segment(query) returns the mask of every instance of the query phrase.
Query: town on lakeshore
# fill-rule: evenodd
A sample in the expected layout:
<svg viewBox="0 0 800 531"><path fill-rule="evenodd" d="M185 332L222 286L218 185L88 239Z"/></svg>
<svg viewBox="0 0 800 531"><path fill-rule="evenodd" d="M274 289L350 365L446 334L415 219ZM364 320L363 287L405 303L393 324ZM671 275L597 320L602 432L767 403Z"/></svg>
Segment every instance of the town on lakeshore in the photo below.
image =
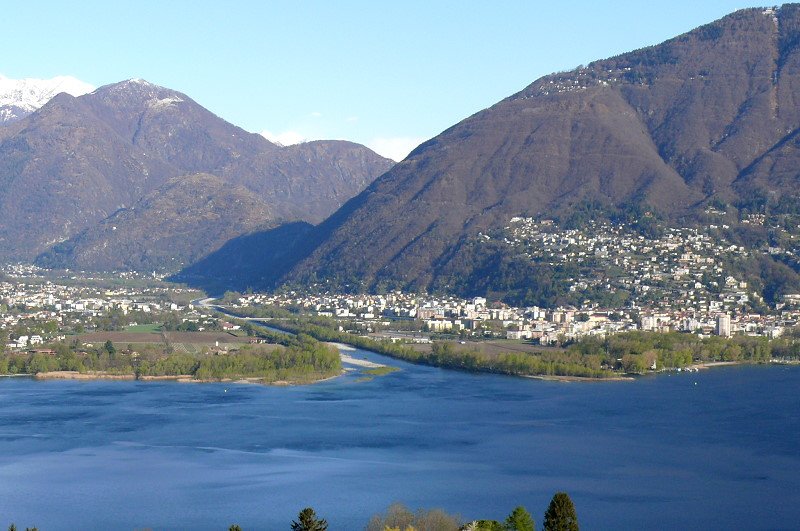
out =
<svg viewBox="0 0 800 531"><path fill-rule="evenodd" d="M566 280L572 300L586 299L574 305L547 308L535 306L516 307L482 297L464 298L393 291L381 294L304 293L292 291L270 293L226 294L224 302L228 308L277 307L298 310L306 314L335 318L344 329L398 342L425 343L443 335L463 339L507 339L550 346L593 336L602 336L638 330L657 332L677 331L701 335L779 337L800 320L800 294L784 294L780 302L771 307L743 281L724 267L734 258L751 252L697 228L668 229L662 234L645 236L621 225L592 221L580 229L560 229L552 220L515 217L500 234L480 236L486 239L499 239L528 258L554 265L568 262L593 264L589 272ZM125 330L154 323L159 324L168 316L193 331L239 328L223 320L214 319L212 310L197 303L205 294L179 285L161 281L159 276L125 272L107 276L89 273L48 271L31 265L6 265L0 278L0 326L5 332L6 349L17 352L44 343L64 340L67 335L100 330ZM625 294L624 306L604 307L597 302L596 292L612 299L619 293ZM768 253L790 252L770 247ZM596 275L597 271L608 271L608 275Z"/></svg>
<svg viewBox="0 0 800 531"><path fill-rule="evenodd" d="M394 292L374 295L316 294L285 292L270 294L246 294L229 300L232 307L277 306L350 321L357 329L397 340L427 341L431 335L399 333L396 324L404 320L419 322L420 332L456 334L463 338L483 337L533 341L542 345L554 345L588 336L600 336L637 330L656 332L674 331L728 337L738 334L776 338L796 325L800 316L800 293L783 294L780 301L770 307L758 293L725 266L738 258L747 257L753 252L725 241L713 232L721 227L711 224L704 230L697 228L667 228L661 235L644 235L619 224L591 221L582 229L560 229L553 220L514 217L500 234L480 236L486 240L500 239L503 244L516 248L525 258L553 266L568 264L592 264L588 269L576 269L576 276L564 280L574 305L545 308L536 306L516 307L482 297L464 298ZM762 252L774 254L793 254L789 250L770 246ZM597 300L625 300L618 306L603 306ZM764 222L755 217L751 223Z"/></svg>

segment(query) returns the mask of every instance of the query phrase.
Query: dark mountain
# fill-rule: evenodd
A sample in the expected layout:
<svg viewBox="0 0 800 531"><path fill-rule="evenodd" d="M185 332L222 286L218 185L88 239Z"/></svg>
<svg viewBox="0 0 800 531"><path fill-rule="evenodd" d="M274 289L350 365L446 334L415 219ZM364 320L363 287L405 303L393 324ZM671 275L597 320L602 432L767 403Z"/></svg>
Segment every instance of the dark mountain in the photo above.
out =
<svg viewBox="0 0 800 531"><path fill-rule="evenodd" d="M779 9L746 9L661 44L537 80L522 91L470 117L422 145L319 226L301 244L305 256L287 275L277 270L271 279L306 284L323 279L331 286L357 288L455 289L466 292L491 289L486 280L511 258L503 250L480 244L479 234L502 228L514 215L565 218L591 205L596 212L634 211L675 224L694 223L712 203L742 213L753 207L753 198L761 198L761 206L778 198L797 198L800 169L800 105L800 7L787 4ZM535 282L535 269L515 276L523 282Z"/></svg>
<svg viewBox="0 0 800 531"><path fill-rule="evenodd" d="M213 174L232 187L243 186L270 207L263 223L298 219L319 222L393 164L360 145L337 141L325 141L284 148L222 120L181 93L136 79L103 87L79 98L62 93L27 117L0 129L0 217L0 259L29 259L53 245L82 233L122 209L127 209L174 177L198 173ZM112 237L103 245L105 256L87 250L82 256L96 256L99 263L127 263L127 258L120 255ZM87 264L83 258L58 252L62 265ZM141 218L128 215L114 221L119 226ZM61 247L78 249L85 238ZM141 231L142 226L128 229L131 235ZM185 262L187 256L175 256L177 263ZM176 207L182 203L179 197L173 196ZM93 235L106 234L100 226Z"/></svg>

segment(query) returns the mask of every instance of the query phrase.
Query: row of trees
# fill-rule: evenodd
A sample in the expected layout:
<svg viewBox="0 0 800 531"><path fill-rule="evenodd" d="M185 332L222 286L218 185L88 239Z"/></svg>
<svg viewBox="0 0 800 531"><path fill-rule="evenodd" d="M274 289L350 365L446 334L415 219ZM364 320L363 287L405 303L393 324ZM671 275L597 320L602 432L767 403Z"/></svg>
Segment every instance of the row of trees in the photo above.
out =
<svg viewBox="0 0 800 531"><path fill-rule="evenodd" d="M145 376L169 376L188 375L201 380L211 380L227 378L259 378L267 382L282 380L299 381L311 381L336 375L341 372L341 362L338 350L303 334L293 337L279 333L283 345L244 345L238 350L224 355L176 353L160 345L137 345L135 352L130 344L126 349L119 349L109 340L102 346L87 347L75 341L69 344L63 342L50 345L51 353L39 352L15 354L11 353L0 353L0 374L34 374L53 371L101 372L106 374Z"/></svg>
<svg viewBox="0 0 800 531"><path fill-rule="evenodd" d="M296 317L292 319L281 320L276 326L293 333L309 335L320 341L345 343L355 347L375 352L414 363L474 372L486 372L516 375L540 375L575 376L601 378L614 376L613 371L588 366L580 356L560 356L558 352L545 352L535 355L529 354L511 353L496 355L487 354L477 351L456 348L453 343L441 342L434 343L432 352L420 352L408 345L384 340L380 341L340 331L332 320Z"/></svg>
<svg viewBox="0 0 800 531"><path fill-rule="evenodd" d="M46 346L54 353L46 353L41 350L30 353L15 353L9 352L0 354L0 374L36 374L40 372L45 372L61 370L82 372L99 371L106 372L110 374L134 374L134 360L131 351L118 351L111 343L101 346L92 346L82 345L79 341L75 340L69 343L59 342ZM144 348L153 355L157 355L163 351L154 345Z"/></svg>
<svg viewBox="0 0 800 531"><path fill-rule="evenodd" d="M774 357L785 359L800 359L800 343L792 334L773 340L762 337L738 336L727 338L717 336L707 337L677 332L661 333L636 331L607 336L603 338L593 337L582 338L568 348L568 352L600 360L601 364L628 372L643 372L654 364L659 368L674 368L683 367L694 362L729 361L767 362Z"/></svg>
<svg viewBox="0 0 800 531"><path fill-rule="evenodd" d="M557 492L553 497L544 515L543 524L544 531L579 531L579 526L577 516L573 502L566 492ZM529 512L522 506L517 506L503 522L492 520L479 520L461 527L462 531L535 531L535 523Z"/></svg>
<svg viewBox="0 0 800 531"><path fill-rule="evenodd" d="M516 507L503 522L492 520L478 520L466 523L457 515L451 515L440 509L412 511L403 504L397 503L390 506L385 513L373 515L364 531L535 531L535 522L529 512L522 506ZM553 497L544 515L543 526L544 531L579 531L579 526L574 504L566 492L557 492ZM327 521L318 517L313 508L307 507L300 511L297 519L292 522L291 531L327 531L328 527ZM239 525L234 524L229 527L229 531L243 531Z"/></svg>

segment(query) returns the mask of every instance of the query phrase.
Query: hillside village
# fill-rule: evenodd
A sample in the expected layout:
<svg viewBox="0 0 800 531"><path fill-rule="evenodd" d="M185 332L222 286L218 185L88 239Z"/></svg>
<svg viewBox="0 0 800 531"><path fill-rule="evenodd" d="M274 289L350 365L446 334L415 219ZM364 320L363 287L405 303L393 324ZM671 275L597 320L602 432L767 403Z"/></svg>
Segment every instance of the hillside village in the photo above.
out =
<svg viewBox="0 0 800 531"><path fill-rule="evenodd" d="M462 299L456 297L428 296L397 292L381 295L252 294L240 297L233 306L275 306L300 308L318 315L350 320L365 330L392 328L392 320L417 320L428 332L532 340L548 345L559 343L586 335L604 335L634 330L657 331L676 331L727 336L741 334L774 338L796 325L800 316L800 294L786 294L774 308L768 308L759 293L748 288L747 282L733 275L728 265L755 252L726 241L711 232L727 226L711 225L705 228L666 228L658 237L648 237L625 225L593 220L580 229L562 229L553 220L516 217L498 234L478 236L488 241L494 239L513 249L518 258L554 266L577 265L578 276L568 279L568 290L585 301L577 305L552 308L532 307L513 307L481 297ZM592 301L597 292L607 295L619 294L626 303L613 307L603 307ZM768 248L766 253L789 252L782 249ZM764 220L745 220L756 224Z"/></svg>

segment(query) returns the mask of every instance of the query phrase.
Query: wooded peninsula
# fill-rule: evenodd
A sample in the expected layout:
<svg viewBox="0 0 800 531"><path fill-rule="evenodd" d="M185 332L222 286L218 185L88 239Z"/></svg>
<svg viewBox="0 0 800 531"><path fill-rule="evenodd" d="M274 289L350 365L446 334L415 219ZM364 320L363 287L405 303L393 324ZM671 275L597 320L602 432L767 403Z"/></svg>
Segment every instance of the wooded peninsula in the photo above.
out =
<svg viewBox="0 0 800 531"><path fill-rule="evenodd" d="M140 344L119 348L110 340L101 345L82 344L78 339L56 343L22 353L0 353L0 374L20 375L25 374L47 377L69 377L70 373L52 374L64 370L85 378L150 379L180 378L198 381L244 380L262 383L310 383L339 375L342 370L340 357L336 348L322 343L307 335L265 334L259 339L268 343L245 344L229 350L217 348L207 349L199 353L175 352L172 348L157 344Z"/></svg>

